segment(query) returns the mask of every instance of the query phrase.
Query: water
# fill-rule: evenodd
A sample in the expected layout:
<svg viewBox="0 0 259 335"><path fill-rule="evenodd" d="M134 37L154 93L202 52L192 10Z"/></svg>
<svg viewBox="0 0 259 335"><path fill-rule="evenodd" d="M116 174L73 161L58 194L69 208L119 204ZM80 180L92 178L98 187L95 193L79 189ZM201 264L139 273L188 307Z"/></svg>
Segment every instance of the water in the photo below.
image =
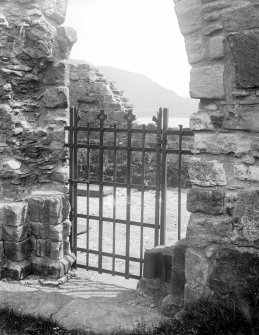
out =
<svg viewBox="0 0 259 335"><path fill-rule="evenodd" d="M189 118L169 118L169 127L179 127L177 126L181 125L185 128L188 128L189 126ZM143 124L154 123L150 117L146 117L140 118L142 117L138 118L137 117L136 122L139 124Z"/></svg>

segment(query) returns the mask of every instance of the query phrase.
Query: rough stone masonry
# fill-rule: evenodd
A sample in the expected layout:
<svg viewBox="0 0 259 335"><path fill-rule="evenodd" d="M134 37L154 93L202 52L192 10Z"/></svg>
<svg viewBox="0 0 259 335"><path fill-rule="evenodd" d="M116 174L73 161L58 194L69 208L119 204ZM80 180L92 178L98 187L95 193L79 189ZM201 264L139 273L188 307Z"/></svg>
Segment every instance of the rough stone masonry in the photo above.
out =
<svg viewBox="0 0 259 335"><path fill-rule="evenodd" d="M259 279L259 109L259 3L251 0L234 0L230 1L212 0L174 0L176 13L181 31L184 36L189 62L192 67L190 85L190 93L193 98L200 99L199 111L191 116L191 127L195 132L193 156L191 160L189 171L193 186L188 195L188 210L192 212L187 232L187 236L185 302L194 301L200 297L207 294L233 295L245 298L258 291Z"/></svg>
<svg viewBox="0 0 259 335"><path fill-rule="evenodd" d="M7 277L20 280L29 274L36 274L58 278L63 276L69 269L75 260L69 245L70 223L68 219L69 211L66 184L68 175L67 154L64 148L65 138L64 127L68 119L69 96L69 75L68 66L65 61L68 57L72 46L76 39L76 34L73 29L59 26L64 22L68 0L0 0L0 7L0 181L0 278Z"/></svg>

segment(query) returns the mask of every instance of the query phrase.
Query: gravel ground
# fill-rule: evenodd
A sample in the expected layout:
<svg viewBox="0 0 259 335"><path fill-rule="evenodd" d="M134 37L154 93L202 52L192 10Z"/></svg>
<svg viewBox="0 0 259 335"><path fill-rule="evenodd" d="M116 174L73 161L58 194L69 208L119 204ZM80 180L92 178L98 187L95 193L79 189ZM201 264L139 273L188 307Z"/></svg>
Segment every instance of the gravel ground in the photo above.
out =
<svg viewBox="0 0 259 335"><path fill-rule="evenodd" d="M177 240L177 224L178 192L174 189L169 189L167 195L167 208L166 245L171 247ZM144 201L144 222L154 224L155 212L155 191L146 191ZM125 255L126 235L126 225L117 223L115 234L115 254ZM140 254L141 227L131 226L130 231L130 256L139 258ZM103 222L103 252L113 253L113 223L107 222ZM137 190L132 190L131 207L131 220L140 222L141 214L141 192ZM116 213L116 219L126 219L126 189L121 189L117 188ZM99 221L94 220L90 220L89 229L89 249L98 250ZM104 193L108 194L104 198L104 210L103 217L113 218L113 198L112 189L106 188ZM190 214L186 209L186 197L187 193L185 189L182 192L182 218L181 237L184 237ZM143 244L144 250L149 249L154 247L154 228L143 228ZM78 247L86 248L86 219L78 219L78 232L81 232L78 236ZM89 215L99 215L99 198L95 198L91 197L89 203ZM86 197L78 197L78 213L87 214ZM115 271L124 272L125 265L125 261L116 259L115 266ZM108 270L112 270L112 259L109 257L103 257L103 267ZM130 262L130 273L138 275L140 264L135 262ZM85 253L78 252L78 264L86 264L86 257ZM89 255L89 265L97 267L97 255Z"/></svg>

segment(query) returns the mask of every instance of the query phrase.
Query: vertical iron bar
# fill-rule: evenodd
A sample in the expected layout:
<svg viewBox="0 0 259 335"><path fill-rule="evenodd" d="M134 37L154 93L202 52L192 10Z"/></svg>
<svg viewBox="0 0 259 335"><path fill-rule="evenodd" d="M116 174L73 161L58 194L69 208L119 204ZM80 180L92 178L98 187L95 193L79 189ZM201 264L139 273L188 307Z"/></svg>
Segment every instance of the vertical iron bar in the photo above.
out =
<svg viewBox="0 0 259 335"><path fill-rule="evenodd" d="M164 245L165 243L166 221L166 205L167 179L167 151L166 153L167 147L167 139L168 133L167 135L168 125L168 116L169 112L167 108L163 108L163 125L162 146L162 164L161 191L161 214L160 235L160 245Z"/></svg>
<svg viewBox="0 0 259 335"><path fill-rule="evenodd" d="M132 145L132 122L135 118L136 117L132 114L132 110L129 110L127 116L126 115L127 121L127 197L126 218L126 251L125 272L125 278L128 279L129 277L129 267L130 245L130 233L131 205L131 158L132 154L131 152L132 148L131 143Z"/></svg>
<svg viewBox="0 0 259 335"><path fill-rule="evenodd" d="M113 164L114 168L113 185L113 250L112 269L113 274L114 276L115 268L115 259L116 243L115 245L116 237L116 199L117 191L116 187L117 173L117 131L117 126L115 123L113 128L114 132L114 150L113 148L114 155L114 159Z"/></svg>
<svg viewBox="0 0 259 335"><path fill-rule="evenodd" d="M73 161L74 155L73 153L74 149L74 116L73 107L71 107L70 110L70 118L69 127L70 125L69 132L69 169L69 199L71 207L70 216L70 220L72 224L72 233L70 236L70 243L73 253L74 251L73 241L74 239L74 211L73 196L74 192L73 191L74 185L73 181L74 177L74 165Z"/></svg>
<svg viewBox="0 0 259 335"><path fill-rule="evenodd" d="M157 135L156 166L156 185L155 206L155 233L154 244L156 247L159 243L159 234L160 214L160 202L161 182L161 137L162 117L162 108L159 108L158 116L156 120L157 126Z"/></svg>
<svg viewBox="0 0 259 335"><path fill-rule="evenodd" d="M144 209L145 189L145 157L146 137L146 127L147 126L143 125L142 147L142 161L141 176L142 180L141 191L141 227L140 246L140 277L142 277L143 267L143 237L144 229L143 225L144 221Z"/></svg>
<svg viewBox="0 0 259 335"><path fill-rule="evenodd" d="M74 123L73 124L74 129L73 134L73 144L74 148L73 153L73 164L74 168L73 179L73 216L74 220L73 225L73 250L76 256L77 254L77 185L78 174L77 149L77 143L78 131L77 127L78 119L78 110L75 106L72 110L73 112L73 119Z"/></svg>
<svg viewBox="0 0 259 335"><path fill-rule="evenodd" d="M90 195L90 125L88 122L87 139L87 181L88 179L87 188L87 222L86 241L86 247L87 251L86 258L86 266L88 271L89 265L89 248L90 248L89 244L89 240L90 236L89 237L90 231L90 221L89 217L90 213L89 199Z"/></svg>
<svg viewBox="0 0 259 335"><path fill-rule="evenodd" d="M178 240L182 239L181 238L181 186L181 176L182 158L182 134L183 136L182 129L182 125L179 125L179 145L178 164Z"/></svg>
<svg viewBox="0 0 259 335"><path fill-rule="evenodd" d="M104 122L106 118L106 116L103 110L102 109L98 115L98 119L100 120L100 150L99 171L99 194L100 192L99 199L99 236L98 257L98 272L102 274L102 257L103 237L103 166L104 158L103 160L104 151L103 147L104 143L104 132L103 130L104 126Z"/></svg>

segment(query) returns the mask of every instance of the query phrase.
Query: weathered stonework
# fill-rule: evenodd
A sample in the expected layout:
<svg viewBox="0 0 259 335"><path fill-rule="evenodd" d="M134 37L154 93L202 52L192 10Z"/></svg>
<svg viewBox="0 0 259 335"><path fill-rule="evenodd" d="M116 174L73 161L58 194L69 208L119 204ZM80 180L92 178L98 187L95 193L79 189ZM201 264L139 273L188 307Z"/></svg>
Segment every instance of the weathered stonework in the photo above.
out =
<svg viewBox="0 0 259 335"><path fill-rule="evenodd" d="M192 66L190 84L190 93L192 97L201 99L198 112L191 116L190 124L195 133L192 159L189 168L190 177L194 187L189 191L187 209L192 212L187 232L187 236L185 302L190 302L209 294L235 294L246 299L248 292L257 291L258 266L259 260L258 247L259 225L258 209L259 197L258 193L259 185L258 137L259 121L259 89L258 51L259 47L259 7L255 2L249 1L173 0L181 31L184 35L189 62Z"/></svg>
<svg viewBox="0 0 259 335"><path fill-rule="evenodd" d="M76 40L76 32L71 28L59 27L65 20L67 0L29 0L25 1L5 0L0 3L1 18L0 23L0 120L1 126L0 143L0 277L20 279L31 273L46 274L56 278L67 272L74 260L67 243L68 224L64 223L65 231L63 236L63 223L68 219L67 188L67 155L64 147L65 139L64 127L68 119L69 99L69 71L66 62L73 44ZM34 269L44 267L44 273ZM65 215L61 213L63 207ZM65 257L72 257L68 261Z"/></svg>

